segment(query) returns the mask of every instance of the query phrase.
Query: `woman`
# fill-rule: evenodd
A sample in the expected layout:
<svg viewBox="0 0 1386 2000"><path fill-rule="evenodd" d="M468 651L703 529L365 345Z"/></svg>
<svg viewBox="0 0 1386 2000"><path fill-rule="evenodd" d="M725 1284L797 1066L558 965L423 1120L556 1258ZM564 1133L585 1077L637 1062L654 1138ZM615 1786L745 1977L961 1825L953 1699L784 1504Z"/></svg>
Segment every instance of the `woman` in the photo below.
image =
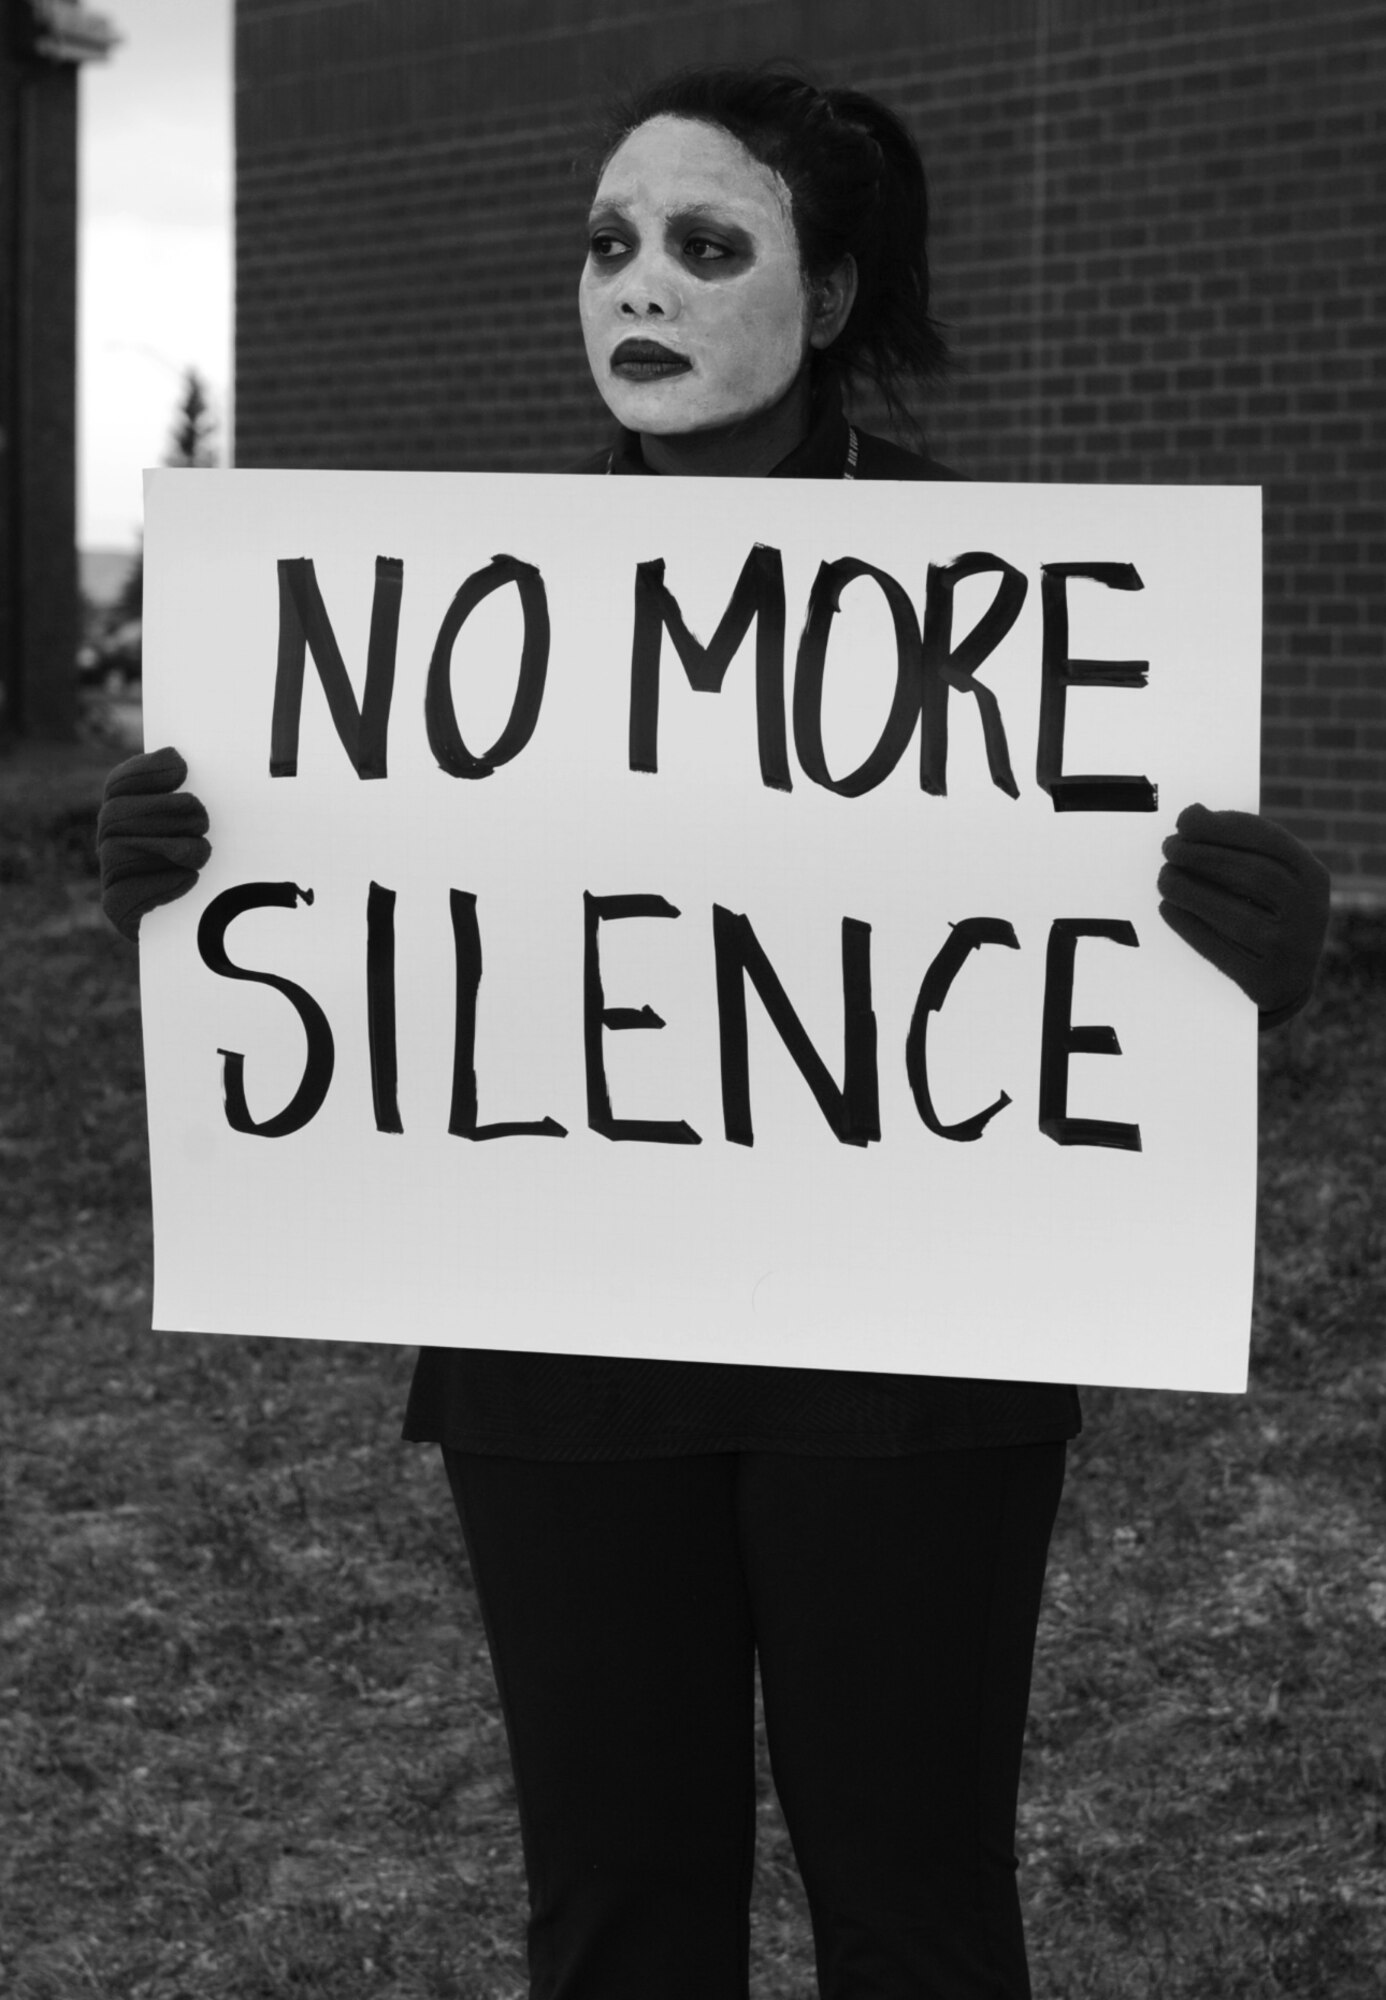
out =
<svg viewBox="0 0 1386 2000"><path fill-rule="evenodd" d="M529 1887L531 1992L545 2000L723 2000L746 1995L754 1828L753 1672L759 1654L770 1758L810 1903L823 1996L1021 1996L1029 1993L1013 1851L1017 1784L1042 1579L1069 1439L1081 1428L1076 1391L1063 1386L469 1350L421 1351L403 1435L441 1445L483 1611L514 1764ZM924 174L909 134L881 104L776 71L714 70L677 76L642 94L613 124L596 191L578 300L593 377L619 425L616 441L577 469L590 474L932 479L960 476L859 430L843 414L843 381L857 375L894 398L903 382L938 373L946 353L929 315ZM1164 917L1278 1021L1307 1000L1327 921L1327 875L1298 843L1257 817L1193 807L1182 815L1160 875ZM205 815L181 785L182 761L166 750L115 772L101 822L107 911L132 936L142 910L187 888L207 854Z"/></svg>

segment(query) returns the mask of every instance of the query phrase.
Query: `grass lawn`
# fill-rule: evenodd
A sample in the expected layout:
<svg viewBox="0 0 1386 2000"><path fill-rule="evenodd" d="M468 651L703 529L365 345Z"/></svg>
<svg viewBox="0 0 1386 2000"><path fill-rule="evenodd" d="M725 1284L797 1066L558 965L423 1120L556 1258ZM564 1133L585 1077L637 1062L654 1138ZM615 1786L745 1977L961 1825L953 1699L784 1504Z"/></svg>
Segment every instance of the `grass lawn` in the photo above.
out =
<svg viewBox="0 0 1386 2000"><path fill-rule="evenodd" d="M101 752L32 768L0 763L0 934L5 1085L0 1102L0 1990L11 2000L279 2000L505 2000L523 1993L524 1886L503 1727L461 1542L436 1454L397 1442L411 1349L150 1333L150 1242L135 953L100 918L89 854ZM1037 2000L1367 1999L1386 1991L1386 1254L1386 923L1342 920L1315 1008L1263 1043L1261 1243L1250 1396L1243 1399L1089 1390L1052 1552L1021 1794L1021 1872ZM803 2000L815 1991L804 1901L769 1779L763 1739L753 1987L760 2000Z"/></svg>

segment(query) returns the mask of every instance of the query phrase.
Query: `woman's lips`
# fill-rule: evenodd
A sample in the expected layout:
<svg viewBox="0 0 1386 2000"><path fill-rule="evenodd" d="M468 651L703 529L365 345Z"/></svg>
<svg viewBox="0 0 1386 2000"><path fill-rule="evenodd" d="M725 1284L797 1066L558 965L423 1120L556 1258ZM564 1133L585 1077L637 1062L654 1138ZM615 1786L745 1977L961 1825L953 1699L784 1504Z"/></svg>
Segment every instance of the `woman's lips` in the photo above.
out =
<svg viewBox="0 0 1386 2000"><path fill-rule="evenodd" d="M621 342L613 352L610 364L612 373L627 381L642 382L657 380L687 372L693 365L688 358L651 340L628 339Z"/></svg>

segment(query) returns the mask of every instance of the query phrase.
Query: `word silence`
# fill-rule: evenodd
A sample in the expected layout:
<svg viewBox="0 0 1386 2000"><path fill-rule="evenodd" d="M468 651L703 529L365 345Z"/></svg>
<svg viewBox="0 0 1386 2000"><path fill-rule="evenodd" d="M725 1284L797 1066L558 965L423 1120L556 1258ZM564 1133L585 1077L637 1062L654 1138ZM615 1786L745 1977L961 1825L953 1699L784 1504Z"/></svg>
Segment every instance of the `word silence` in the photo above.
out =
<svg viewBox="0 0 1386 2000"><path fill-rule="evenodd" d="M713 904L711 914L723 1123L727 1142L754 1145L746 987L752 987L836 1141L863 1147L881 1139L877 1017L873 1007L870 924L847 916L840 925L843 1041L840 1085L810 1037L747 915ZM248 1106L243 1052L221 1049L226 1120L236 1133L281 1139L304 1129L324 1106L335 1071L335 1043L327 1012L302 985L277 973L247 969L230 959L225 934L235 918L253 909L312 905L315 893L292 882L254 882L222 891L206 906L196 939L202 962L219 977L262 984L282 994L295 1010L308 1043L303 1077L280 1112L257 1120ZM1133 1123L1073 1116L1068 1113L1069 1057L1074 1054L1121 1054L1111 1025L1075 1025L1071 1018L1076 948L1083 937L1137 946L1135 928L1123 919L1054 919L1047 942L1039 1075L1039 1129L1058 1144L1141 1150L1140 1128ZM658 894L593 895L583 892L584 946L580 997L587 1126L608 1140L680 1145L701 1145L703 1136L685 1120L620 1117L613 1113L603 1048L606 1033L662 1029L667 1023L650 1005L607 1005L600 954L601 925L626 919L679 919L681 911ZM475 1049L477 1010L483 967L477 895L454 888L448 892L455 968L453 1065L447 1131L469 1141L569 1137L569 1129L555 1118L479 1123ZM904 1071L918 1117L929 1131L948 1141L976 1141L1012 1100L1004 1088L993 1102L966 1118L944 1123L937 1114L930 1086L927 1041L930 1016L941 1010L968 955L986 944L1020 949L1015 929L1005 919L977 916L955 922L921 979L904 1043ZM400 1134L395 961L395 891L372 881L367 896L365 967L368 1046L375 1130Z"/></svg>

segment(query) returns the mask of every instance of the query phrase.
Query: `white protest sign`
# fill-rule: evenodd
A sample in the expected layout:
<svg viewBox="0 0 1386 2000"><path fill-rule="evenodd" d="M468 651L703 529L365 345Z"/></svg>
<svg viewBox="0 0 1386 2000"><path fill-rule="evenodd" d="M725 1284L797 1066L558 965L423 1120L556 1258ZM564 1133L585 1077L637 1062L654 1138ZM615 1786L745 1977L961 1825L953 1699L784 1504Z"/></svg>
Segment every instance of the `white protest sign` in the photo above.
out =
<svg viewBox="0 0 1386 2000"><path fill-rule="evenodd" d="M210 815L213 856L191 894L144 920L141 945L159 1327L1232 1391L1245 1387L1254 1230L1256 1008L1159 918L1160 842L1185 804L1257 808L1261 514L1256 490L161 470L147 478L145 742L178 746Z"/></svg>

